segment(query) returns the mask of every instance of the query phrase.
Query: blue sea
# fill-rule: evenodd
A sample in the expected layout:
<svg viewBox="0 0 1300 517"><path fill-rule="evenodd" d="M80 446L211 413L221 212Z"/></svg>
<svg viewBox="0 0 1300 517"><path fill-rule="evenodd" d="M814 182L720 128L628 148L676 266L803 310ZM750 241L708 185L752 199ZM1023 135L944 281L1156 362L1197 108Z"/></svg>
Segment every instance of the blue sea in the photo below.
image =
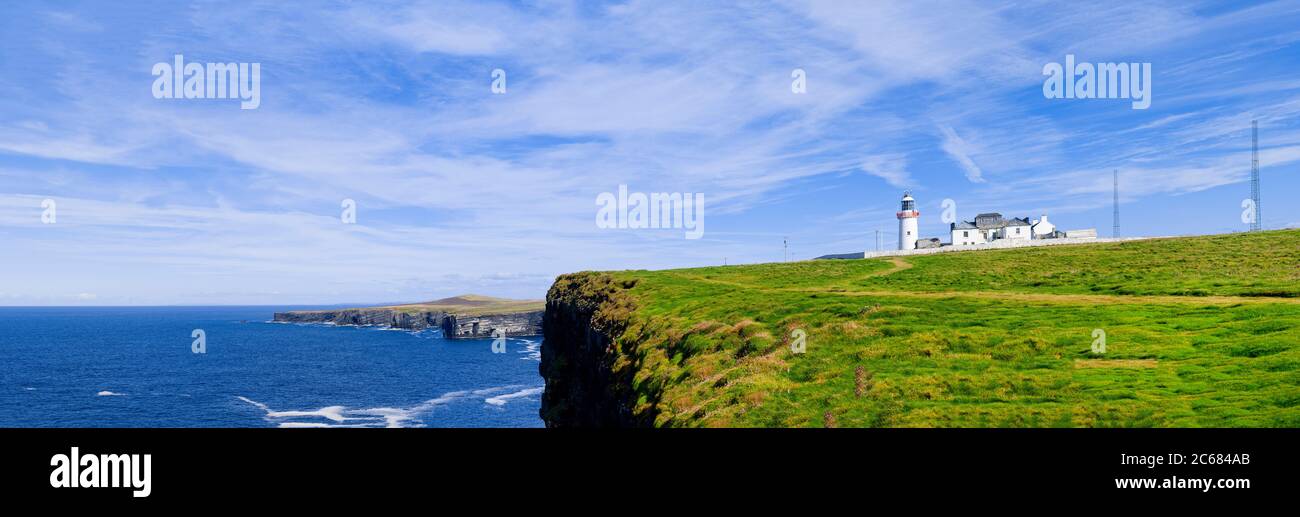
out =
<svg viewBox="0 0 1300 517"><path fill-rule="evenodd" d="M0 308L0 427L542 427L538 412L543 382L538 372L540 337L507 340L505 353L492 353L492 339L447 340L436 330L416 332L369 327L271 323L273 312L316 307L228 307L28 308ZM206 342L206 353L193 353L193 330L202 329Z"/></svg>

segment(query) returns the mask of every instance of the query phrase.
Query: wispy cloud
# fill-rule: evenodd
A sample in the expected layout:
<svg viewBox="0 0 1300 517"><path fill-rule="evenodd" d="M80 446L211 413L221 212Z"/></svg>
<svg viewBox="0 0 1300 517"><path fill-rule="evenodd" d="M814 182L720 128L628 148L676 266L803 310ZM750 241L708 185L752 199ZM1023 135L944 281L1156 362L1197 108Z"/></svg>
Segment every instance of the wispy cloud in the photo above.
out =
<svg viewBox="0 0 1300 517"><path fill-rule="evenodd" d="M892 186L902 188L909 187L912 180L911 176L907 171L907 162L906 155L901 154L871 155L863 159L862 170L885 181Z"/></svg>
<svg viewBox="0 0 1300 517"><path fill-rule="evenodd" d="M943 139L941 149L960 165L969 181L976 183L984 182L982 170L977 166L971 157L972 147L964 140L949 126L941 125L939 129Z"/></svg>
<svg viewBox="0 0 1300 517"><path fill-rule="evenodd" d="M166 13L100 7L5 6L6 30L0 36L0 255L6 303L73 303L78 293L95 293L94 303L289 303L415 300L472 290L540 297L554 275L574 270L672 267L778 259L781 236L805 257L870 247L879 228L889 228L900 188L915 188L923 205L951 197L966 209L1051 211L1060 224L1083 227L1104 216L1110 169L1122 169L1128 198L1159 198L1192 215L1199 207L1178 199L1190 193L1212 193L1226 207L1237 203L1248 166L1249 121L1259 119L1270 188L1295 187L1300 111L1294 74L1299 16L1292 1L1198 10L1179 2L1149 1L1109 5L1039 2L996 7L981 3L787 1L767 4L634 1L616 3L412 2L328 5L310 11L276 2L187 2ZM1158 86L1151 110L1136 112L1118 104L1047 100L1041 96L1041 66L1069 52L1092 60L1153 62ZM149 95L150 66L180 53L197 60L261 62L263 106L247 112L220 102L156 100ZM622 232L595 228L593 199L622 183L640 191L705 193L709 229L702 240L685 242L678 232ZM40 224L41 200L58 201L58 224ZM343 198L358 202L358 225L338 220ZM491 93L491 71L507 71L508 93ZM791 70L807 71L807 93L791 92ZM1264 214L1293 222L1300 212L1272 204ZM1187 233L1201 227L1190 214L1183 229L1151 233Z"/></svg>

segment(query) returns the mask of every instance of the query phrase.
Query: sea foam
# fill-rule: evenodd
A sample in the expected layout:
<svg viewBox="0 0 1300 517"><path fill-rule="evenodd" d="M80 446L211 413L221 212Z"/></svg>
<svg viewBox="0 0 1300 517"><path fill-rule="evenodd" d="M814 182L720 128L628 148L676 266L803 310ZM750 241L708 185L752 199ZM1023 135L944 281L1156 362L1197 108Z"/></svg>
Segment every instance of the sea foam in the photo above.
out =
<svg viewBox="0 0 1300 517"><path fill-rule="evenodd" d="M274 410L264 403L241 396L234 397L265 412L265 419L283 428L326 427L424 427L420 418L438 407L462 400L483 399L485 403L500 407L511 400L540 393L544 388L530 388L503 395L491 396L502 392L523 387L522 385L510 385L483 389L453 391L408 407L384 407L351 409L340 405L329 406L313 410ZM326 421L304 421L299 419L322 419Z"/></svg>
<svg viewBox="0 0 1300 517"><path fill-rule="evenodd" d="M502 406L511 400L519 398L524 398L542 393L545 388L543 387L535 387L526 389L509 394L492 397L485 399L485 403L497 406Z"/></svg>

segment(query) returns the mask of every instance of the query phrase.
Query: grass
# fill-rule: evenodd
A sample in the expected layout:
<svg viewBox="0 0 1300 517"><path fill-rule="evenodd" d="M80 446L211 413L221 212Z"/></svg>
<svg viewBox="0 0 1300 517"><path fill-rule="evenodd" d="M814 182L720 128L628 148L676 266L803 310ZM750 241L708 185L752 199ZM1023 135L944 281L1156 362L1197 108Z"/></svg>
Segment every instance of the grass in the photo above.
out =
<svg viewBox="0 0 1300 517"><path fill-rule="evenodd" d="M614 329L618 353L612 367L632 381L638 415L658 426L726 426L949 427L1163 427L1300 426L1300 229L1104 244L965 252L889 259L819 261L658 271L587 272L561 277L556 286L598 284L616 290L599 313L606 329ZM806 333L806 354L791 353L794 330ZM1093 353L1094 329L1105 331L1106 353Z"/></svg>

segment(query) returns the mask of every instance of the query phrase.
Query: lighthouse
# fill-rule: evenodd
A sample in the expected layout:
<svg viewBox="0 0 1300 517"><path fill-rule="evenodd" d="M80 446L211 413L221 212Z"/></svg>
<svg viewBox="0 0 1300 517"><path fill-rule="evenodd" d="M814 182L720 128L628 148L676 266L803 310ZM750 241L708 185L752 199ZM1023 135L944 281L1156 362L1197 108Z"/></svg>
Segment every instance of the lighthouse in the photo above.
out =
<svg viewBox="0 0 1300 517"><path fill-rule="evenodd" d="M901 202L901 209L896 214L899 221L899 229L898 234L900 250L908 250L915 249L918 238L918 222L919 212L915 208L915 201L909 192L905 192Z"/></svg>

